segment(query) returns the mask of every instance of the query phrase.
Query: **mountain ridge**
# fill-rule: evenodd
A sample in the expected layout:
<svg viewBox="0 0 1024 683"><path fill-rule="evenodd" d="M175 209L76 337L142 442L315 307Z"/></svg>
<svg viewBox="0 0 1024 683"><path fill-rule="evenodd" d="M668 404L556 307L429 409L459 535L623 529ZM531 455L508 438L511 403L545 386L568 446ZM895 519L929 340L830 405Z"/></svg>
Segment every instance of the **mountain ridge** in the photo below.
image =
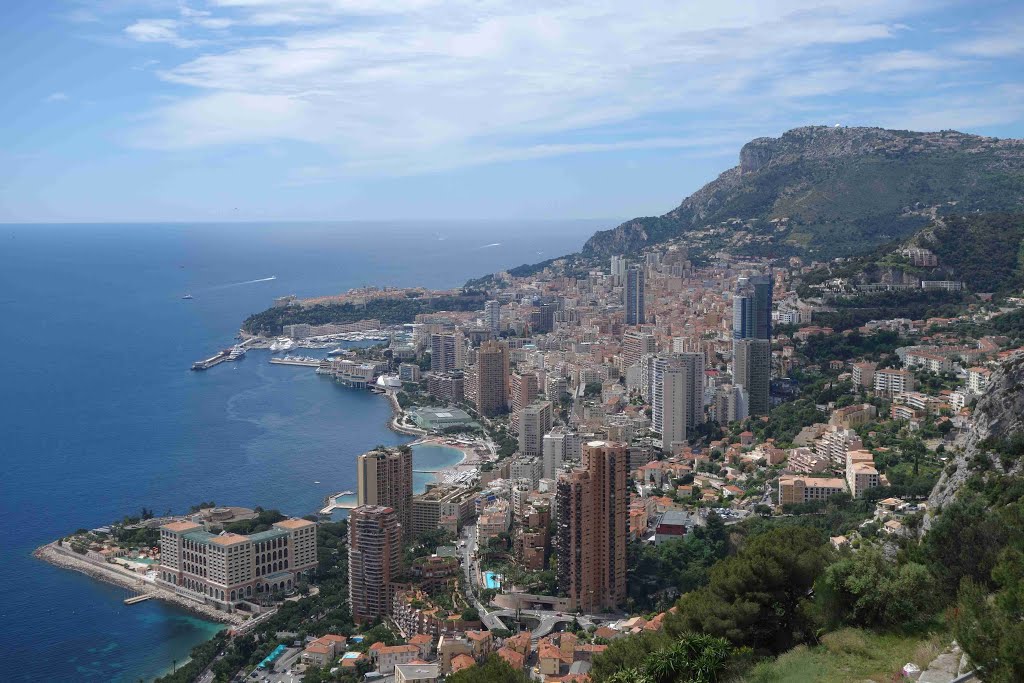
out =
<svg viewBox="0 0 1024 683"><path fill-rule="evenodd" d="M748 251L777 256L819 253L825 256L844 255L911 234L934 216L934 211L1019 211L1024 209L1024 140L992 138L953 131L919 132L867 127L808 126L789 130L777 138L760 137L742 146L737 164L683 200L679 206L662 216L635 218L592 236L582 248L583 256L598 257L637 252L643 248L731 222L733 233L741 229L749 234ZM708 248L722 247L722 239L709 239Z"/></svg>

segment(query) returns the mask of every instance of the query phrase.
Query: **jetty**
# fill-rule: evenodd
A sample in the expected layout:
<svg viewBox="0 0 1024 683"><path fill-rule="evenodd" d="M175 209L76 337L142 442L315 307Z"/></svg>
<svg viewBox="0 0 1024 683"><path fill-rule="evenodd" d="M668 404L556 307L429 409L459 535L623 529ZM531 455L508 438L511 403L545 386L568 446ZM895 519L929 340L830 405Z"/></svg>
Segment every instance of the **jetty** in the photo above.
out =
<svg viewBox="0 0 1024 683"><path fill-rule="evenodd" d="M308 367L319 367L321 363L321 359L306 357L284 357L282 358L272 358L268 361L272 364L283 365L301 366Z"/></svg>
<svg viewBox="0 0 1024 683"><path fill-rule="evenodd" d="M325 499L326 505L320 510L320 514L328 516L332 514L335 510L343 509L350 510L358 507L358 502L354 500L339 502L338 498L352 495L352 491L346 491L329 495Z"/></svg>
<svg viewBox="0 0 1024 683"><path fill-rule="evenodd" d="M140 594L127 598L123 601L125 605L131 605L151 599L156 597L156 595L152 593L143 593L145 594Z"/></svg>

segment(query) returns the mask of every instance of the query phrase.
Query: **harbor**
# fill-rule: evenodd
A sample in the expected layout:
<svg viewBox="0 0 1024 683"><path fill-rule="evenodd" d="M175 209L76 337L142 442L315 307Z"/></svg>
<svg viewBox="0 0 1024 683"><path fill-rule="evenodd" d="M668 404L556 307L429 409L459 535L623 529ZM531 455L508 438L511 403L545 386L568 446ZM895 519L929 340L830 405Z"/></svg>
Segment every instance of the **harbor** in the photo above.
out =
<svg viewBox="0 0 1024 683"><path fill-rule="evenodd" d="M317 368L321 366L322 359L307 357L295 357L287 356L282 358L269 358L269 364L311 367Z"/></svg>

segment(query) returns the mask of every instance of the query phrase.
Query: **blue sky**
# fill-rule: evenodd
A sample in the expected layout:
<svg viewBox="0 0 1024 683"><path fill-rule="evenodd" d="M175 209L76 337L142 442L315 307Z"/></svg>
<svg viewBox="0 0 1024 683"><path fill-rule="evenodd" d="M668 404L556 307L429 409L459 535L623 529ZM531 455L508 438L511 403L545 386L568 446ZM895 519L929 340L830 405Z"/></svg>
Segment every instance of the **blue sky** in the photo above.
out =
<svg viewBox="0 0 1024 683"><path fill-rule="evenodd" d="M1024 137L1024 7L1018 2L946 2L931 0L802 0L744 2L515 0L6 0L0 13L0 89L0 221L173 221L632 217L667 212L685 196L735 163L743 142L805 124L877 125L920 130L951 128L998 137Z"/></svg>

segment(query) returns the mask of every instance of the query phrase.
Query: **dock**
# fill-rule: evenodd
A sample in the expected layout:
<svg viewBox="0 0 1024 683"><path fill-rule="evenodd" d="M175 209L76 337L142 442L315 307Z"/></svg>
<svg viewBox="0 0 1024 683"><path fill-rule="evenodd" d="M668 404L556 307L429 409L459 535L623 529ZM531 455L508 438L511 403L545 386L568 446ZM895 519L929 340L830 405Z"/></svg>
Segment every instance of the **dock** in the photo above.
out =
<svg viewBox="0 0 1024 683"><path fill-rule="evenodd" d="M157 596L152 593L146 593L133 596L125 599L124 602L125 605L131 605L151 599Z"/></svg>
<svg viewBox="0 0 1024 683"><path fill-rule="evenodd" d="M284 357L282 358L272 358L268 361L272 364L311 367L319 367L322 359L310 358L300 358Z"/></svg>
<svg viewBox="0 0 1024 683"><path fill-rule="evenodd" d="M338 502L338 498L346 495L351 496L352 491L333 494L326 497L325 502L327 503L325 507L320 510L320 514L330 516L335 510L344 509L349 510L358 507L357 500L352 500L345 502Z"/></svg>
<svg viewBox="0 0 1024 683"><path fill-rule="evenodd" d="M201 371L206 370L227 360L231 350L222 350L215 355L209 358L195 362L191 367L192 370L197 371Z"/></svg>

